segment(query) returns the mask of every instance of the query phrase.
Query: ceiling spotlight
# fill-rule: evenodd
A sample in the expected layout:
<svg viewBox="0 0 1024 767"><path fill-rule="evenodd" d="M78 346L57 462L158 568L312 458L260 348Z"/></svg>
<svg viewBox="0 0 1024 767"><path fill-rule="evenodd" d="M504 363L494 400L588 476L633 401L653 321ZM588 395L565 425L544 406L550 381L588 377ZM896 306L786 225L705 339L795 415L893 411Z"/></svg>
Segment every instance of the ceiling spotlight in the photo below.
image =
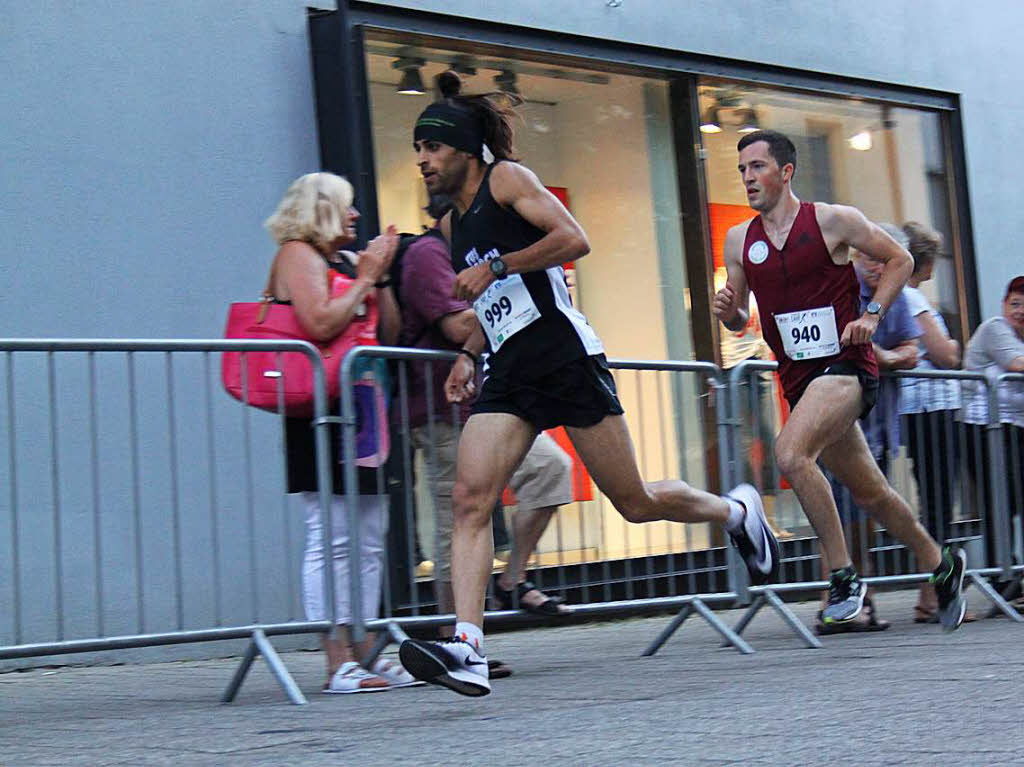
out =
<svg viewBox="0 0 1024 767"><path fill-rule="evenodd" d="M738 130L739 133L749 133L757 131L761 129L759 119L756 110L752 107L737 109L737 115L741 121Z"/></svg>
<svg viewBox="0 0 1024 767"><path fill-rule="evenodd" d="M402 71L402 75L396 90L399 94L408 95L424 95L426 92L420 72L420 68L425 64L424 59L406 58L400 58L392 62L392 67Z"/></svg>
<svg viewBox="0 0 1024 767"><path fill-rule="evenodd" d="M708 134L721 132L722 130L719 120L719 111L718 107L710 107L706 109L701 118L700 131Z"/></svg>
<svg viewBox="0 0 1024 767"><path fill-rule="evenodd" d="M871 149L873 144L871 132L867 130L865 130L856 134L848 139L848 143L851 148L858 151L867 151Z"/></svg>
<svg viewBox="0 0 1024 767"><path fill-rule="evenodd" d="M517 96L521 96L517 83L517 76L515 72L510 70L503 70L493 78L500 91Z"/></svg>

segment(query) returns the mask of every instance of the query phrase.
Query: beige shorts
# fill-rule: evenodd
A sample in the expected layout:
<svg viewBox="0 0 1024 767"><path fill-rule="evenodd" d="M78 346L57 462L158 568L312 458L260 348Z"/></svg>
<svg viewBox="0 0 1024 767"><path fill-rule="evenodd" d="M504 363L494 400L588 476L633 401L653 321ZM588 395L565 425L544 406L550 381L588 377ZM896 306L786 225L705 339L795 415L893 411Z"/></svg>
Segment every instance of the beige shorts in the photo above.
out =
<svg viewBox="0 0 1024 767"><path fill-rule="evenodd" d="M451 495L455 480L459 430L447 422L438 422L427 426L416 427L411 430L413 447L424 452L428 485L434 504L436 515L435 552L435 569L437 580L450 581L450 550L453 522ZM564 505L573 501L572 478L572 460L547 433L540 433L529 450L509 483L516 495L519 510L526 510Z"/></svg>

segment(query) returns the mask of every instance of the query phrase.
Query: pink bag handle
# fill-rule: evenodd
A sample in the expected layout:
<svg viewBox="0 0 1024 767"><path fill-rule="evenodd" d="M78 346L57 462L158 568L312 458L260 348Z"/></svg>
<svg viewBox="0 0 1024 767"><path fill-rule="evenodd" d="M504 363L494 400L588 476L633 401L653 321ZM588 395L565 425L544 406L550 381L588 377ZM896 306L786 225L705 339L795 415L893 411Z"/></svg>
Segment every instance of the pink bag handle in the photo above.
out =
<svg viewBox="0 0 1024 767"><path fill-rule="evenodd" d="M269 307L276 299L271 290L279 256L280 250L277 251L271 264L266 284L261 296L261 301L262 305L257 316L257 323L262 324L268 311ZM328 265L326 274L328 295L330 294L331 286L331 281L330 266Z"/></svg>

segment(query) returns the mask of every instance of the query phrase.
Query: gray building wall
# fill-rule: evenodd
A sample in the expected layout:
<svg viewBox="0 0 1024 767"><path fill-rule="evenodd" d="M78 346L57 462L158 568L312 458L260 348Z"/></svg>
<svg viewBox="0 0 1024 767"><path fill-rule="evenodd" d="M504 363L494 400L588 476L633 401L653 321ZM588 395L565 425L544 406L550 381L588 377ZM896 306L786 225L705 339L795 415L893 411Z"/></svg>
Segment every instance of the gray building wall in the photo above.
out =
<svg viewBox="0 0 1024 767"><path fill-rule="evenodd" d="M12 4L5 14L0 42L0 86L3 195L0 214L5 250L0 269L5 301L0 316L2 337L218 337L229 301L257 296L273 249L261 226L290 179L319 166L304 1L156 3L109 0L105 2ZM59 447L50 452L44 358L4 369L0 401L14 401L17 432L6 415L0 452L0 561L19 560L18 573L0 567L0 604L13 605L16 578L20 585L21 637L10 609L0 614L0 643L54 639L57 592L67 601L64 636L91 636L98 619L88 611L96 588L106 591L106 633L132 630L141 591L149 631L185 626L205 627L214 616L207 533L211 514L220 519L225 573L218 591L222 621L245 621L255 613L248 584L256 578L261 619L297 618L297 557L301 550L301 521L295 508L281 502L280 446L272 419L255 414L249 426L197 362L183 363L169 391L164 361L143 362L138 374L140 455L134 459L126 443L132 424L122 362L101 364L99 465L89 459L88 372L82 361L57 368ZM1024 123L1024 96L1018 86L1024 55L1017 41L1024 11L1017 3L983 0L966 7L954 0L832 2L623 0L617 8L602 0L551 0L440 0L392 5L961 93L983 314L995 314L1008 276L1024 271L1016 246L1022 235L1012 172L1005 172L1012 127ZM92 562L94 494L84 477L100 477L100 525L111 537L98 579ZM175 564L167 546L176 513L187 532L183 594L174 589ZM137 511L142 522L144 573L136 573L135 554L124 535ZM251 512L261 532L256 572L247 571L250 550L243 536ZM135 460L145 487L133 490L123 468ZM242 463L240 445L249 433L256 472ZM204 385L213 390L213 420L206 420ZM168 423L175 423L179 444L167 442ZM59 571L50 557L57 547L64 560ZM221 498L208 498L212 476ZM62 522L53 521L53 505L62 509ZM177 391L173 411L166 392Z"/></svg>

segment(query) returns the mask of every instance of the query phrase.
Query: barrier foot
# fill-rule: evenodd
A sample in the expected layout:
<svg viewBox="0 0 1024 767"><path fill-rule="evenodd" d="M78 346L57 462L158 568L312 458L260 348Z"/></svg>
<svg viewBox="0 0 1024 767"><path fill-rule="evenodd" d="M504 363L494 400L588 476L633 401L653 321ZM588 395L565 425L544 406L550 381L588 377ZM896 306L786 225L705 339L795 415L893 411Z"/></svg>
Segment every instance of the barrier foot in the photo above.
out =
<svg viewBox="0 0 1024 767"><path fill-rule="evenodd" d="M692 603L687 603L683 607L672 621L647 648L643 651L642 656L647 657L652 656L660 649L682 624L692 613L694 608Z"/></svg>
<svg viewBox="0 0 1024 767"><path fill-rule="evenodd" d="M754 654L753 648L735 633L714 614L701 599L695 598L685 605L671 622L647 648L643 651L642 656L647 657L654 655L671 637L692 613L696 612L708 622L725 640L724 646L731 645L743 654Z"/></svg>
<svg viewBox="0 0 1024 767"><path fill-rule="evenodd" d="M822 649L823 645L792 612L780 598L776 595L774 591L766 590L763 594L768 604L776 610L784 620L804 642L808 648L817 649Z"/></svg>
<svg viewBox="0 0 1024 767"><path fill-rule="evenodd" d="M734 646L741 654L753 654L755 651L747 642L730 628L713 613L701 599L694 599L692 604L695 610L725 639L725 643Z"/></svg>
<svg viewBox="0 0 1024 767"><path fill-rule="evenodd" d="M745 629L765 603L765 598L762 594L758 594L739 621L733 629L736 635L741 635ZM727 639L719 646L726 647L730 644Z"/></svg>
<svg viewBox="0 0 1024 767"><path fill-rule="evenodd" d="M992 602L994 606L986 617L993 617L997 610L1002 612L1011 620L1019 623L1024 622L1024 618L996 591L986 579L975 573L969 574L972 583Z"/></svg>
<svg viewBox="0 0 1024 767"><path fill-rule="evenodd" d="M233 702L241 686L257 655L262 655L291 702L296 705L304 705L309 702L298 687L269 640L260 628L253 632L252 639L241 662L221 700L224 704Z"/></svg>

